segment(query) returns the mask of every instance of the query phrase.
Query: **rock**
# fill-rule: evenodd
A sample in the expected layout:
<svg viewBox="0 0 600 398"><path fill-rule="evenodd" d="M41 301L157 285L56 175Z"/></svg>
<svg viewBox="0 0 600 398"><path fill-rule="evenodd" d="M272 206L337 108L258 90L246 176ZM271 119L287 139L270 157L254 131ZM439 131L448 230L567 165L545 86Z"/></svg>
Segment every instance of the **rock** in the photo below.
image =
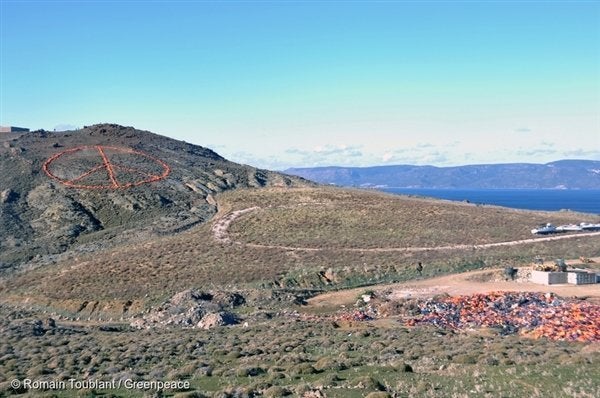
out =
<svg viewBox="0 0 600 398"><path fill-rule="evenodd" d="M220 188L216 186L213 182L207 182L206 184L207 188L214 192L220 192L221 190Z"/></svg>
<svg viewBox="0 0 600 398"><path fill-rule="evenodd" d="M139 329L143 329L147 327L148 326L146 321L142 318L135 318L130 324L131 327Z"/></svg>
<svg viewBox="0 0 600 398"><path fill-rule="evenodd" d="M43 322L40 320L35 320L33 323L32 331L34 336L40 336L45 334L46 330L44 329Z"/></svg>
<svg viewBox="0 0 600 398"><path fill-rule="evenodd" d="M128 211L136 211L147 208L149 204L147 200L141 196L136 197L136 196L120 192L118 193L111 193L107 195L110 199L114 205ZM153 203L153 205L157 205L160 201L156 201L157 203Z"/></svg>
<svg viewBox="0 0 600 398"><path fill-rule="evenodd" d="M197 328L206 329L210 329L219 326L231 325L236 323L236 319L232 314L225 312L218 313L211 313L207 314L200 320L196 326Z"/></svg>
<svg viewBox="0 0 600 398"><path fill-rule="evenodd" d="M327 280L331 282L337 282L337 278L335 273L333 269L331 268L330 268L326 270L324 275Z"/></svg>
<svg viewBox="0 0 600 398"><path fill-rule="evenodd" d="M216 200L214 198L211 194L208 194L206 197L206 202L211 205L214 206L218 205L217 204Z"/></svg>
<svg viewBox="0 0 600 398"><path fill-rule="evenodd" d="M30 224L34 231L40 236L51 239L74 238L84 233L96 231L101 228L100 222L92 216L90 212L80 203L67 196L62 195L60 191L56 189L50 184L42 184L29 192L26 198L28 204L31 208L36 209L39 216L31 221Z"/></svg>
<svg viewBox="0 0 600 398"><path fill-rule="evenodd" d="M213 299L213 295L210 293L204 292L194 289L188 289L174 295L169 301L170 304L177 306L185 305L190 304L195 304L199 301L209 301Z"/></svg>
<svg viewBox="0 0 600 398"><path fill-rule="evenodd" d="M213 301L220 306L225 307L233 308L237 307L246 303L245 298L240 294L236 292L216 292L213 297Z"/></svg>
<svg viewBox="0 0 600 398"><path fill-rule="evenodd" d="M224 308L232 308L245 302L244 297L238 293L224 292L216 292L214 293L202 291L195 289L189 289L178 293L173 296L159 307L151 310L141 318L137 318L130 323L131 326L140 329L145 328L170 326L185 327L197 327L207 329L215 326L232 324L237 323L234 315L223 311Z"/></svg>
<svg viewBox="0 0 600 398"><path fill-rule="evenodd" d="M9 203L17 199L18 195L13 191L10 189L6 189L0 193L0 203Z"/></svg>
<svg viewBox="0 0 600 398"><path fill-rule="evenodd" d="M24 151L24 149L20 147L11 147L10 149L10 153L12 156L16 156L20 154Z"/></svg>
<svg viewBox="0 0 600 398"><path fill-rule="evenodd" d="M404 364L400 365L399 370L402 372L409 373L413 373L414 370L413 369L411 365L406 363L402 363Z"/></svg>
<svg viewBox="0 0 600 398"><path fill-rule="evenodd" d="M302 398L325 398L326 396L320 388L318 389L316 388L309 391L304 392L304 393L302 396Z"/></svg>

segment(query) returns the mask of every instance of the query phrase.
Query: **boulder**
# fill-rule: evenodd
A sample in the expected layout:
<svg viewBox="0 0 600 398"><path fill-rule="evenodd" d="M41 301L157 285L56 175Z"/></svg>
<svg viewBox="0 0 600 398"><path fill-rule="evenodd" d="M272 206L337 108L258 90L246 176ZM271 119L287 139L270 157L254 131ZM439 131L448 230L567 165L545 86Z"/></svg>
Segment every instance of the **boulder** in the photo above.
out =
<svg viewBox="0 0 600 398"><path fill-rule="evenodd" d="M210 329L218 326L222 326L231 325L237 323L235 318L232 314L225 312L221 312L217 313L208 313L200 320L196 326L197 328L206 329Z"/></svg>
<svg viewBox="0 0 600 398"><path fill-rule="evenodd" d="M18 195L13 191L10 189L6 189L0 193L0 203L4 204L5 203L9 203L15 200L16 200Z"/></svg>
<svg viewBox="0 0 600 398"><path fill-rule="evenodd" d="M196 289L188 289L174 295L167 301L160 306L151 310L142 317L134 319L130 325L140 329L145 328L170 326L187 327L195 327L207 329L217 326L237 323L235 316L222 310L226 308L232 308L245 302L244 297L238 293L232 292L207 292Z"/></svg>

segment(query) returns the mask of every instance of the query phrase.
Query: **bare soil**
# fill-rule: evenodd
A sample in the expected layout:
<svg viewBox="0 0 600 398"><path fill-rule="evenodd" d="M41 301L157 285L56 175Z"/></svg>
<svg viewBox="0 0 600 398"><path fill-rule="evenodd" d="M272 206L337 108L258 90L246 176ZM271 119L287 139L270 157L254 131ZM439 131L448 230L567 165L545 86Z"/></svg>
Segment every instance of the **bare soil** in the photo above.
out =
<svg viewBox="0 0 600 398"><path fill-rule="evenodd" d="M457 295L464 295L497 291L548 292L565 297L573 297L584 298L592 302L600 302L600 284L584 285L545 285L537 284L526 281L499 281L496 276L501 270L494 270L486 269L426 279L417 280L405 283L379 285L366 288L365 287L325 293L309 299L305 308L309 312L321 312L327 309L338 309L342 306L352 306L356 301L358 296L368 290L378 293L384 293L389 299L414 298L427 298L442 294ZM600 263L600 258L593 258L595 264ZM527 271L527 268L520 268L519 272ZM574 260L566 262L572 264L577 262Z"/></svg>

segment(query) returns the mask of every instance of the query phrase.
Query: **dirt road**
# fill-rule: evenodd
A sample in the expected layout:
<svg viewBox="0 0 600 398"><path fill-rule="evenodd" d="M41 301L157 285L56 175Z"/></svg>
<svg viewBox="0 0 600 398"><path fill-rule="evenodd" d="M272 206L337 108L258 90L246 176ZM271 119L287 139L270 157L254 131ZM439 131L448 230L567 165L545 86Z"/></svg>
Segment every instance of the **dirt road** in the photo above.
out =
<svg viewBox="0 0 600 398"><path fill-rule="evenodd" d="M253 211L259 209L259 207L253 207L240 210L234 211L216 220L213 224L211 229L214 239L221 243L230 243L231 241L228 233L228 229L232 222L236 220L239 217L243 215Z"/></svg>
<svg viewBox="0 0 600 398"><path fill-rule="evenodd" d="M380 285L326 293L314 297L308 300L307 311L344 306L352 306L356 301L358 296L368 290L376 292L386 292L386 296L391 299L412 298L425 298L444 293L451 295L463 295L496 291L550 292L565 297L588 297L591 301L600 302L600 284L586 285L552 285L548 286L526 282L498 281L498 277L502 274L502 270L492 270L488 269L419 280L404 283ZM600 258L595 258L596 265L600 262ZM520 269L519 273L527 270Z"/></svg>
<svg viewBox="0 0 600 398"><path fill-rule="evenodd" d="M487 248L512 246L577 238L586 237L600 236L600 232L588 232L586 233L576 233L564 235L525 239L518 240L483 244L463 244L428 247L407 247L385 248L337 248L338 251L353 252L416 252L439 251L475 249L483 249ZM326 250L322 248L298 247L290 246L266 245L234 241L229 237L228 230L229 226L238 218L253 211L261 208L257 206L231 212L215 221L212 228L213 235L216 240L222 243L233 243L255 248L278 249L293 251L310 251L310 252Z"/></svg>

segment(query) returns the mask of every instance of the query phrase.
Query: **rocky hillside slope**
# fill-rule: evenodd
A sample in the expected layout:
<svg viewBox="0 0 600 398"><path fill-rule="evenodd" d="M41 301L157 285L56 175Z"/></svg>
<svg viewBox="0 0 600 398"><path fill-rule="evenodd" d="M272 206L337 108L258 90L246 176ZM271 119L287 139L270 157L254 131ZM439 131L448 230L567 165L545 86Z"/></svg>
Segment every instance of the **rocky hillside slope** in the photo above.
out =
<svg viewBox="0 0 600 398"><path fill-rule="evenodd" d="M3 134L0 138L0 275L25 263L47 262L60 253L73 248L83 251L93 251L100 248L155 235L166 235L179 232L210 219L217 211L215 194L238 188L273 186L301 186L310 184L302 179L230 162L209 149L129 127L110 124L88 126L81 130L56 133L39 131L23 134Z"/></svg>

